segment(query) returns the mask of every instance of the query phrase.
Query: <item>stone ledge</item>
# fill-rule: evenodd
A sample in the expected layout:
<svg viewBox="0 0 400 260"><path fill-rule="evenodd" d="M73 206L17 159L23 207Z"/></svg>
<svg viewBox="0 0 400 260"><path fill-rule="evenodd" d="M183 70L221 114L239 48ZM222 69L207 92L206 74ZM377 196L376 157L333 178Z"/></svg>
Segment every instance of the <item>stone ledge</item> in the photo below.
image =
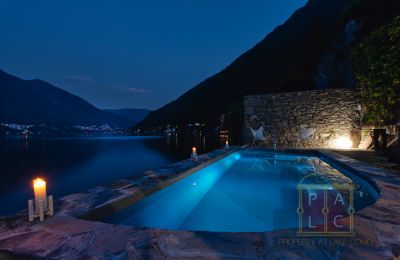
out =
<svg viewBox="0 0 400 260"><path fill-rule="evenodd" d="M220 159L238 150L240 148L232 146L229 150L225 149L218 149L208 153L200 155L197 163L188 159L156 169L145 171L142 175L124 179L117 180L109 184L94 187L83 193L74 193L55 200L55 205L56 215L95 220L101 219L112 213L125 207L183 178ZM11 223L23 223L28 220L19 216L27 216L26 209L22 211L12 215L0 217L0 221L5 220L16 220Z"/></svg>

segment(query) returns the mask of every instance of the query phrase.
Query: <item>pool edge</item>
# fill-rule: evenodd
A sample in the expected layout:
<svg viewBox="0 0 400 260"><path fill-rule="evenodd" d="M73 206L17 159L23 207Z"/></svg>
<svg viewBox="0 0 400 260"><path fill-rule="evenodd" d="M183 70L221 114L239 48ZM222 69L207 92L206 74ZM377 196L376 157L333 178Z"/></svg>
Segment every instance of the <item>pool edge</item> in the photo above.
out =
<svg viewBox="0 0 400 260"><path fill-rule="evenodd" d="M242 149L241 147L233 147L229 150L223 149L218 149L208 153L200 155L198 162L194 162L189 159L178 162L167 166L170 170L178 169L183 164L191 163L190 164L187 169L174 175L172 174L167 176L167 178L144 187L139 190L135 190L132 192L128 192L122 197L115 199L95 208L94 208L87 213L79 217L79 218L92 221L100 221L118 211L124 209L141 200L189 176L213 163L226 157ZM133 187L135 183L122 187L122 189L126 190ZM222 152L216 156L213 156L212 153L218 151ZM161 167L161 168L153 170L154 171L165 169L165 167Z"/></svg>

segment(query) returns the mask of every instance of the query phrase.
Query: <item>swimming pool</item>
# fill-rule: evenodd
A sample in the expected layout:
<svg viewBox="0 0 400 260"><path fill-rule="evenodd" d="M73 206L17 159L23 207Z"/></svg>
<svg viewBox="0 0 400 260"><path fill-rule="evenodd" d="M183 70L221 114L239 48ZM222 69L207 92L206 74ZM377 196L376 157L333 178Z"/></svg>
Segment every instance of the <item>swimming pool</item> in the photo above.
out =
<svg viewBox="0 0 400 260"><path fill-rule="evenodd" d="M310 155L304 155L274 152L262 150L244 149L233 153L205 167L185 178L145 198L129 207L110 216L105 222L138 227L149 227L176 230L214 231L221 232L258 232L299 227L299 219L297 209L299 205L299 196L298 187L306 178L308 184L327 186L335 191L336 185L350 184L354 186L354 207L356 211L361 209L373 203L378 197L376 190L370 185L350 172L327 163L325 159ZM315 218L313 223L321 224L323 219ZM349 198L343 198L347 206Z"/></svg>

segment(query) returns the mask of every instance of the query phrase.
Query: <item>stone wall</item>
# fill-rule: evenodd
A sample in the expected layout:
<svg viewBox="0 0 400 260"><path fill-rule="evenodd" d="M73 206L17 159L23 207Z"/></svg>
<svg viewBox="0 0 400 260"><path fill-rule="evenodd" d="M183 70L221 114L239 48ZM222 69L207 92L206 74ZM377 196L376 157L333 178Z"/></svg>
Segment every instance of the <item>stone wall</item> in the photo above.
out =
<svg viewBox="0 0 400 260"><path fill-rule="evenodd" d="M252 140L252 134L249 127L251 124L254 129L258 129L262 125L264 126L265 134L268 138L267 146L272 146L275 141L278 147L332 147L336 144L336 140L341 137L346 137L351 138L354 147L358 146L361 136L361 130L360 121L361 115L359 110L360 98L359 93L348 89L328 89L326 90L317 90L297 92L281 93L265 95L253 95L244 97L244 125L243 133L245 142L249 144ZM314 134L305 140L299 137L304 129L315 130Z"/></svg>

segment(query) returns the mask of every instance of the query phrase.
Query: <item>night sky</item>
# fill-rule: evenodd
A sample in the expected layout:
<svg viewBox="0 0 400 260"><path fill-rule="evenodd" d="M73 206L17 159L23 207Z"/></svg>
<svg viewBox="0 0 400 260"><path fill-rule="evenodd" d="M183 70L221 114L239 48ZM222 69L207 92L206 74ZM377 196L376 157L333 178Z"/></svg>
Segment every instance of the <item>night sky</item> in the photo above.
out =
<svg viewBox="0 0 400 260"><path fill-rule="evenodd" d="M266 36L273 28L282 23L297 9L305 4L308 0L203 0L199 1L179 0L131 0L121 1L81 0L25 0L0 0L0 69L24 79L40 78L83 98L100 108L144 108L155 109L173 100L198 83L227 66L236 58Z"/></svg>

